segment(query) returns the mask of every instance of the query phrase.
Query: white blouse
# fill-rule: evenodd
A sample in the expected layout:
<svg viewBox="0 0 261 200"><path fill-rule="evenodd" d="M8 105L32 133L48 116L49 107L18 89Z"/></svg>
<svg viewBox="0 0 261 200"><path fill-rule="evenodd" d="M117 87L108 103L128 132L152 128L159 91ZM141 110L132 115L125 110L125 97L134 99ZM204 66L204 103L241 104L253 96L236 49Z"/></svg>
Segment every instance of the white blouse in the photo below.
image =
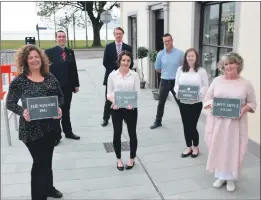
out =
<svg viewBox="0 0 261 200"><path fill-rule="evenodd" d="M179 85L195 85L199 86L200 89L199 98L197 102L202 102L209 86L208 81L208 76L206 70L202 67L198 68L198 70L196 73L195 71L183 72L182 67L183 66L180 66L177 71L176 76L174 90L177 96ZM183 103L188 104L193 104L196 102L189 100L179 100Z"/></svg>
<svg viewBox="0 0 261 200"><path fill-rule="evenodd" d="M139 95L140 89L140 83L139 76L136 71L131 70L124 76L121 75L119 71L120 70L113 70L109 75L107 85L107 98L113 96L114 98L114 92L117 91L136 91L137 93L137 95Z"/></svg>

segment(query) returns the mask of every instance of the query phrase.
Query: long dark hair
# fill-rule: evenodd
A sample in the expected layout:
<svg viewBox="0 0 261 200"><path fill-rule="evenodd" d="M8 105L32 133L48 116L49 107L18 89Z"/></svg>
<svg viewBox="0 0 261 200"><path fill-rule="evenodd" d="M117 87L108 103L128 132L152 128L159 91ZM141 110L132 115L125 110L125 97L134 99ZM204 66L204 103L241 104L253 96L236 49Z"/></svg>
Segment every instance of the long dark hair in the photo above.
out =
<svg viewBox="0 0 261 200"><path fill-rule="evenodd" d="M132 61L129 63L133 63L133 58L132 53L131 53L128 51L125 50L121 52L118 58L117 62L117 66L120 67L120 64L123 56L125 55L129 57L130 57L130 61Z"/></svg>
<svg viewBox="0 0 261 200"><path fill-rule="evenodd" d="M193 52L195 53L196 57L195 65L194 67L194 71L197 72L200 67L199 56L199 55L198 51L194 48L190 48L185 52L183 64L182 68L183 72L188 72L190 68L190 67L187 61L187 57L188 53Z"/></svg>

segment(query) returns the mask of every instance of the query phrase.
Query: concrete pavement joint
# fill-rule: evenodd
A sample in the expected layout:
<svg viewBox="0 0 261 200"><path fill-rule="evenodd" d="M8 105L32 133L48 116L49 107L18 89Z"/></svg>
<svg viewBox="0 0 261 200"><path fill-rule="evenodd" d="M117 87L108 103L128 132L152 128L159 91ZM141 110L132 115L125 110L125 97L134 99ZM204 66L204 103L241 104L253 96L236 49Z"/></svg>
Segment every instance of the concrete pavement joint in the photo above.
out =
<svg viewBox="0 0 261 200"><path fill-rule="evenodd" d="M146 174L154 188L162 200L166 200L165 199L163 195L153 180L151 176L148 171L144 165L142 161L139 157L140 156L136 156L136 157L140 164L142 168ZM129 142L129 141L125 133L123 131L123 135L128 142Z"/></svg>
<svg viewBox="0 0 261 200"><path fill-rule="evenodd" d="M90 79L92 84L96 91L98 91L98 95L101 96L101 92L100 94L99 90L97 90L97 88L93 80L88 72L88 71L83 72L87 74L89 79Z"/></svg>

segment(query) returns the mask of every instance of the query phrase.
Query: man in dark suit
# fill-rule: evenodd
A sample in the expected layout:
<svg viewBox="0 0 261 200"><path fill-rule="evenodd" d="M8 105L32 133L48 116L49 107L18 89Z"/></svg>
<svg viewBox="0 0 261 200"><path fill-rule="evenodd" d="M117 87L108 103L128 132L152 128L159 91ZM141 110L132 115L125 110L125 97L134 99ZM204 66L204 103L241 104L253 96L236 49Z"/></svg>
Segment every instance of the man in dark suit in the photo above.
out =
<svg viewBox="0 0 261 200"><path fill-rule="evenodd" d="M57 45L52 48L46 49L45 52L48 57L50 61L50 72L56 77L60 84L60 86L64 95L64 104L61 109L62 109L62 120L61 118L62 129L64 133L66 138L77 140L81 138L72 132L72 128L70 118L70 110L72 97L72 93L77 93L79 90L79 81L78 74L75 57L73 50L65 47L66 43L66 35L64 31L56 31L56 39ZM58 145L62 137L61 134L61 130L55 144Z"/></svg>
<svg viewBox="0 0 261 200"><path fill-rule="evenodd" d="M114 70L118 69L117 63L118 56L121 52L125 50L130 52L131 54L132 52L132 47L126 44L122 41L124 30L120 27L118 27L114 29L114 33L115 41L109 44L107 44L104 51L103 64L105 68L106 69L103 83L106 87L105 92L105 97L106 101L105 101L103 117L103 121L101 125L104 127L107 126L110 116L110 111L111 103L107 98L107 80L110 73ZM131 70L133 66L133 61L130 66Z"/></svg>

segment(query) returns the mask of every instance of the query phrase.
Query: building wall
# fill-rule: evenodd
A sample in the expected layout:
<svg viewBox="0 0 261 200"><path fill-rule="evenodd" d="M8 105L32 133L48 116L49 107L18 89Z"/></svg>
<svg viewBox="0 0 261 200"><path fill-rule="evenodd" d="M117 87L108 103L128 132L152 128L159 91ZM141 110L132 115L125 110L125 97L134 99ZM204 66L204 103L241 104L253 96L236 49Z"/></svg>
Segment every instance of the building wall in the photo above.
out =
<svg viewBox="0 0 261 200"><path fill-rule="evenodd" d="M237 23L235 28L234 45L234 51L235 51L242 55L245 61L245 67L242 73L242 76L251 81L255 89L258 106L255 114L249 114L249 119L248 123L249 127L249 138L260 144L260 2L237 2L236 17ZM199 4L196 2L170 2L169 7L169 33L172 34L174 41L174 46L184 51L189 48L192 47L198 48L199 36ZM122 12L123 22L122 26L126 30L125 41L127 41L128 35L128 12L137 11L138 41L138 46L143 46L148 47L148 31L147 27L148 21L146 7L148 2L124 2ZM146 68L144 71L145 78L149 77L148 76ZM146 60L145 58L144 66L148 68Z"/></svg>
<svg viewBox="0 0 261 200"><path fill-rule="evenodd" d="M193 46L193 42L192 40L194 32L194 28L193 25L192 20L194 17L194 10L193 10L195 2L170 2L169 7L170 12L169 13L169 31L172 36L173 36L174 44L175 47L180 49L184 51L189 48Z"/></svg>
<svg viewBox="0 0 261 200"><path fill-rule="evenodd" d="M146 10L147 2L124 2L122 7L122 15L123 19L122 22L122 26L125 31L124 38L124 42L129 43L128 40L130 32L128 30L128 19L129 15L136 14L137 14L137 36L138 38L137 43L137 47L139 47L143 46L147 48L148 48L148 40L147 38L149 33L148 32L147 14ZM143 67L144 79L148 81L148 59L144 57L143 62ZM140 60L136 60L135 62L135 66L139 69L140 69Z"/></svg>
<svg viewBox="0 0 261 200"><path fill-rule="evenodd" d="M237 51L243 57L244 61L244 68L242 72L242 76L251 81L255 90L258 106L255 114L249 114L249 119L248 123L249 127L249 137L260 145L260 2L237 2L240 4L239 13L236 13L236 17L239 17L239 22L237 30L238 37L235 51Z"/></svg>

